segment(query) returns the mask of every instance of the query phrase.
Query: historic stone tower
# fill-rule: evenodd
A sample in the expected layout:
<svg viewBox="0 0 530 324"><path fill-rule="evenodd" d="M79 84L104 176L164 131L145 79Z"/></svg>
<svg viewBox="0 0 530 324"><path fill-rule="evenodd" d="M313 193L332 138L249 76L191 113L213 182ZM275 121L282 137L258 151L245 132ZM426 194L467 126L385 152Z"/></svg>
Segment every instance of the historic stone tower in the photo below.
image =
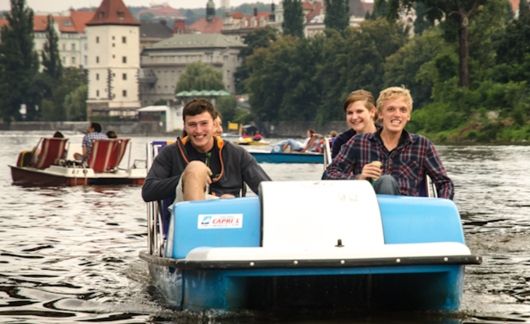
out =
<svg viewBox="0 0 530 324"><path fill-rule="evenodd" d="M140 65L139 23L133 16L121 0L103 0L99 7L96 11L92 20L86 25L87 45L88 94L87 105L87 112L88 120L95 116L106 117L128 118L136 116L136 109L140 108L138 77Z"/></svg>

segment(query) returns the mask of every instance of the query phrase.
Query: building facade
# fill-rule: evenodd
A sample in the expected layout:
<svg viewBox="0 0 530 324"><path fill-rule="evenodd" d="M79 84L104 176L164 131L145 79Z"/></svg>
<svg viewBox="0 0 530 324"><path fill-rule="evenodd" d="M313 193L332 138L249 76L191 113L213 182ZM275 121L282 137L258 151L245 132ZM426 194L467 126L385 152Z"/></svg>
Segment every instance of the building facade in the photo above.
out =
<svg viewBox="0 0 530 324"><path fill-rule="evenodd" d="M160 101L170 101L175 99L175 92L177 83L187 65L196 62L203 62L222 72L223 82L226 90L235 94L235 86L234 73L241 63L239 56L239 52L245 45L239 37L220 34L177 34L142 50L141 63L142 69L140 81L141 102L143 106L151 105Z"/></svg>
<svg viewBox="0 0 530 324"><path fill-rule="evenodd" d="M103 0L100 6L96 11L92 20L87 23L86 30L88 49L88 60L87 64L88 76L88 86L87 115L89 119L94 116L99 116L123 118L129 118L136 117L136 110L140 108L138 78L140 67L140 53L139 22L134 18L121 0Z"/></svg>

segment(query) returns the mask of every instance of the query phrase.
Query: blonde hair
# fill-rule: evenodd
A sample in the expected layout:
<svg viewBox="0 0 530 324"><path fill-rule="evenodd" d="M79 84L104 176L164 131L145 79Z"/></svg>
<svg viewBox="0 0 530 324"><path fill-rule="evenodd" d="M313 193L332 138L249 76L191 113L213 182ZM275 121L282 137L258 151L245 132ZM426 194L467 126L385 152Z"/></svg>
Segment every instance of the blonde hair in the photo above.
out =
<svg viewBox="0 0 530 324"><path fill-rule="evenodd" d="M413 100L409 90L402 86L400 87L390 87L385 89L381 91L377 100L377 106L378 112L381 112L382 107L385 102L391 99L400 98L404 98L407 104L411 111L413 107Z"/></svg>

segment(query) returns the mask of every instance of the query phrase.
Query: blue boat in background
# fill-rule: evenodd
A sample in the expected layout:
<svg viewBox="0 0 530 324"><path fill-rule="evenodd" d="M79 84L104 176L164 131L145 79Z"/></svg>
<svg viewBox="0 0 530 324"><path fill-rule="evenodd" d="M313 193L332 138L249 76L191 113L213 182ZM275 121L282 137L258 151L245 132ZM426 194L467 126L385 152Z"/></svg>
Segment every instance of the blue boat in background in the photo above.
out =
<svg viewBox="0 0 530 324"><path fill-rule="evenodd" d="M481 263L481 258L472 254L465 243L460 217L456 205L449 199L376 195L369 182L361 180L338 181L271 181L261 183L259 197L251 197L175 203L168 216L163 202L148 204L148 250L140 252L140 258L147 262L153 284L161 293L166 304L178 309L200 312L210 310L237 312L245 310L294 312L326 310L349 311L407 310L420 311L457 311L460 305L463 291L464 265Z"/></svg>
<svg viewBox="0 0 530 324"><path fill-rule="evenodd" d="M249 153L256 159L258 163L286 163L319 164L324 164L324 156L322 153L302 152L273 152L267 151L249 150Z"/></svg>

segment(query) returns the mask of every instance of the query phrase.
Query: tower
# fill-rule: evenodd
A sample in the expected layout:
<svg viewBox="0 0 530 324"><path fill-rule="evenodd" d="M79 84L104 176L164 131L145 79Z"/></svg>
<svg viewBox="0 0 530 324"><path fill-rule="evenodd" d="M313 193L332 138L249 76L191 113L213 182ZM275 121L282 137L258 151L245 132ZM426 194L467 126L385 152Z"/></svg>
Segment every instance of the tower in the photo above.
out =
<svg viewBox="0 0 530 324"><path fill-rule="evenodd" d="M96 11L92 20L88 22L86 27L87 43L88 96L87 103L87 115L89 119L96 116L115 117L124 118L136 116L136 109L140 108L138 78L140 66L139 24L121 0L103 0Z"/></svg>
<svg viewBox="0 0 530 324"><path fill-rule="evenodd" d="M208 0L206 8L206 20L209 22L211 22L215 16L215 5L213 1L214 0Z"/></svg>

